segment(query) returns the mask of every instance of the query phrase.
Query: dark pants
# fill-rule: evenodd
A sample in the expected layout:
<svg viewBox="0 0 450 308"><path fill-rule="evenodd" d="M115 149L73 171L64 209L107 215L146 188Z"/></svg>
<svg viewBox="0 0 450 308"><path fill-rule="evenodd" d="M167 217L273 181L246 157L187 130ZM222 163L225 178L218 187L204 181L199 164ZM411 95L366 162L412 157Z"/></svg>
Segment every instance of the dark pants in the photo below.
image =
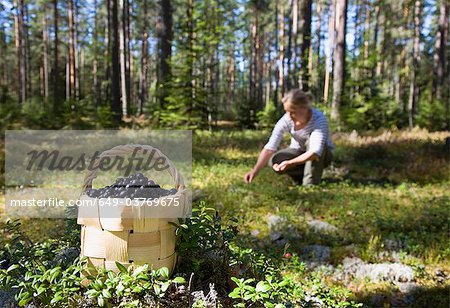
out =
<svg viewBox="0 0 450 308"><path fill-rule="evenodd" d="M306 186L319 184L321 180L323 171L324 168L330 165L332 158L332 151L329 150L327 145L325 147L321 157L317 160L312 161L308 161L304 164L294 166L284 171L279 172L275 171L276 173L283 174L288 174L298 185L302 184ZM272 166L275 164L279 164L283 161L292 159L306 152L289 147L284 149L280 150L273 154L268 163L268 164L273 170Z"/></svg>

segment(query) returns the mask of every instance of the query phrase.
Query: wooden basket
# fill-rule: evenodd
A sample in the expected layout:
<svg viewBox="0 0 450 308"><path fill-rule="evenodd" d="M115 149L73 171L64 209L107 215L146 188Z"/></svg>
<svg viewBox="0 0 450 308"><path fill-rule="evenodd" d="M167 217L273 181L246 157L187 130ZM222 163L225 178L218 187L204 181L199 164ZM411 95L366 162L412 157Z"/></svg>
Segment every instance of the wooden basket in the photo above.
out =
<svg viewBox="0 0 450 308"><path fill-rule="evenodd" d="M83 188L80 200L90 200L94 205L87 210L79 208L77 223L81 225L81 256L88 257L88 265L87 272L95 274L97 265L118 272L116 261L127 267L133 265L138 266L147 263L155 269L167 266L171 274L175 266L177 258L175 251L175 227L168 222L176 221L176 218L149 218L148 211L149 207L145 206L139 207L126 205L125 199L119 199L119 204L114 210L114 218L102 216L102 209L99 205L99 199L87 196L86 190L92 187L92 182L97 176L99 162L102 157L112 157L130 154L137 148L145 149L149 151L155 151L153 158L163 157L169 166L168 171L174 181L177 191L175 195L162 197L159 199L178 197L179 205L168 217L182 217L191 210L187 200L187 191L182 177L173 164L160 150L147 145L136 145L130 144L117 146L100 154L94 163L93 168L89 171L84 180Z"/></svg>

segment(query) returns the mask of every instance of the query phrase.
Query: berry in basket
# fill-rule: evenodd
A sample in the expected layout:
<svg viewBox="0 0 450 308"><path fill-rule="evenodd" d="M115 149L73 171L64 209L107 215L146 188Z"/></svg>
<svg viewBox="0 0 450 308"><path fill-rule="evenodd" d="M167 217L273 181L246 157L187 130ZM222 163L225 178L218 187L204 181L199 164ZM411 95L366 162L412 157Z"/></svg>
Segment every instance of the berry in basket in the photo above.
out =
<svg viewBox="0 0 450 308"><path fill-rule="evenodd" d="M140 198L152 199L175 194L178 190L174 188L169 190L162 188L152 180L147 178L141 173L137 173L124 178L117 178L114 184L112 185L97 189L88 189L86 194L90 197L95 198L131 198L129 199Z"/></svg>

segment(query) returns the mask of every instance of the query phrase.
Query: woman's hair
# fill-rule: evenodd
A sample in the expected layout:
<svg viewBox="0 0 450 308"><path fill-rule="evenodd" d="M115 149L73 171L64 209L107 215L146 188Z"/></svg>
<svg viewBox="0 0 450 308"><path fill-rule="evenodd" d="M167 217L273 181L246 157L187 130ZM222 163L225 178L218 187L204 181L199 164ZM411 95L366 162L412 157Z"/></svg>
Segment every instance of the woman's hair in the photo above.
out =
<svg viewBox="0 0 450 308"><path fill-rule="evenodd" d="M311 108L312 106L312 102L314 98L312 94L309 92L305 92L299 89L293 89L288 92L282 99L282 104L289 102L296 107L307 107Z"/></svg>

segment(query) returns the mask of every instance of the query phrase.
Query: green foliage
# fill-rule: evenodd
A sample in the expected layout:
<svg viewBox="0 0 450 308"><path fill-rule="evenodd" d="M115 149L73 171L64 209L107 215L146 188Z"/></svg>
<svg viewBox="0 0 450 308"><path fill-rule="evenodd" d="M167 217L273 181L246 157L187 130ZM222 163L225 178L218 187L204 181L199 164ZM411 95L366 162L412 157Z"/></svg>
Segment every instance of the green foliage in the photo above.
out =
<svg viewBox="0 0 450 308"><path fill-rule="evenodd" d="M67 245L66 239L54 240L49 240L39 243L33 243L20 231L20 224L17 220L4 222L1 226L2 234L1 240L4 248L0 252L0 286L2 290L15 293L15 297L19 306L24 306L32 303L36 305L48 307L70 307L86 305L91 306L101 306L132 307L151 306L166 295L167 291L185 283L182 277L169 278L169 270L165 268L150 270L147 264L136 268L130 267L126 269L122 264L116 264L121 271L117 274L111 271L99 268L95 276L90 275L86 277L89 283L83 283L82 273L86 266L86 260L77 258L70 260L62 258L60 254Z"/></svg>
<svg viewBox="0 0 450 308"><path fill-rule="evenodd" d="M93 101L90 97L79 100L69 100L64 102L63 121L63 128L82 129L94 129L109 128L113 127L113 114L109 104L99 104L96 110Z"/></svg>
<svg viewBox="0 0 450 308"><path fill-rule="evenodd" d="M271 100L270 102L266 104L264 110L257 112L257 114L258 124L263 127L273 127L277 121L279 117L279 115L275 105Z"/></svg>
<svg viewBox="0 0 450 308"><path fill-rule="evenodd" d="M236 227L232 225L225 227L222 224L222 219L215 209L209 208L208 209L202 201L199 208L193 208L192 217L179 221L176 232L177 236L177 252L180 257L180 262L177 271L188 274L194 271L196 281L200 286L205 280L215 283L216 288L222 291L226 289L226 279L230 274L230 260L232 253L229 246L236 234Z"/></svg>
<svg viewBox="0 0 450 308"><path fill-rule="evenodd" d="M348 300L350 296L350 292L342 288L334 287L326 287L318 277L314 277L309 278L305 274L304 264L299 261L298 256L293 256L291 260L284 265L277 271L272 271L259 280L252 278L247 279L234 277L230 278L237 284L229 296L238 301L233 305L236 307L247 307L253 305L275 308L298 307L314 307L318 306L331 307L360 307L363 305ZM280 272L286 272L288 269L293 270L292 274L286 274L281 277ZM299 268L299 272L294 270Z"/></svg>
<svg viewBox="0 0 450 308"><path fill-rule="evenodd" d="M449 116L448 101L447 104L443 101L434 100L433 102L430 98L430 94L428 90L421 95L421 99L418 104L418 108L417 115L415 119L418 126L422 127L426 127L434 131L440 130L444 130L448 129L450 124Z"/></svg>
<svg viewBox="0 0 450 308"><path fill-rule="evenodd" d="M127 269L116 261L116 265L120 270L117 274L112 271L101 269L97 276L87 276L90 282L85 293L86 297L93 300L101 307L113 305L117 307L140 307L145 303L150 304L155 303L160 299L165 297L167 292L171 287L176 289L177 286L186 282L182 277L169 278L169 270L165 267L155 270L150 270L148 264L134 268L130 267ZM152 298L144 298L149 295Z"/></svg>
<svg viewBox="0 0 450 308"><path fill-rule="evenodd" d="M342 107L342 119L345 126L350 129L364 130L371 129L377 129L383 127L390 127L394 125L401 126L405 119L405 115L401 113L401 106L396 102L390 98L379 95L375 96L365 95L360 93L356 93L349 105Z"/></svg>

